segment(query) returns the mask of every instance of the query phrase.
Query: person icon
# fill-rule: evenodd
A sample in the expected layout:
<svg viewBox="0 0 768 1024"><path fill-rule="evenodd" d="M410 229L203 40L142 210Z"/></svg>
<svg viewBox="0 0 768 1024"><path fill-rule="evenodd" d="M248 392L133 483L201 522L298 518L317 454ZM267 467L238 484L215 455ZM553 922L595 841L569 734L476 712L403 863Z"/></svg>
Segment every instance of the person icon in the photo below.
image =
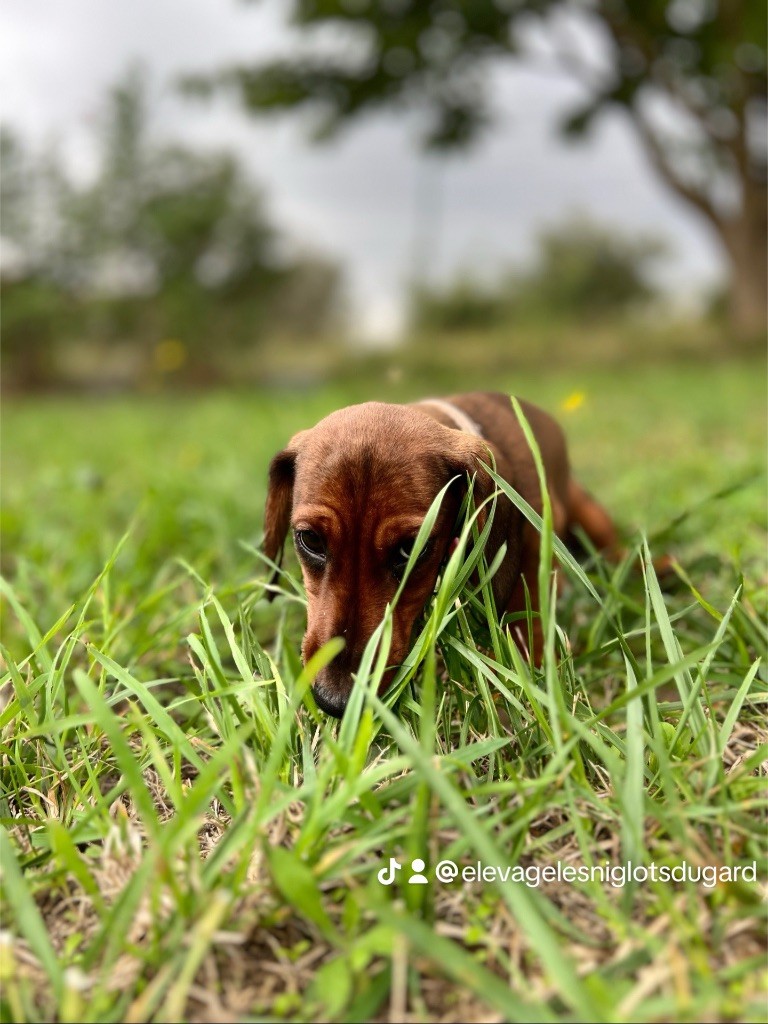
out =
<svg viewBox="0 0 768 1024"><path fill-rule="evenodd" d="M420 858L416 858L411 862L412 875L409 879L409 884L428 884L428 879L423 873L425 866L425 861Z"/></svg>

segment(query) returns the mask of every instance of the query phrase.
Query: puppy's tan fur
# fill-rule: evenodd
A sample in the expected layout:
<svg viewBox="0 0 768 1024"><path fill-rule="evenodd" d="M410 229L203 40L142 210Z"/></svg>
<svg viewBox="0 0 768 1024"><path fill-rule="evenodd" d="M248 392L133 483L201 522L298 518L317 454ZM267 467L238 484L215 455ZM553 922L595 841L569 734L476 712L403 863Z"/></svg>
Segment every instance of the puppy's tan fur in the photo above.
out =
<svg viewBox="0 0 768 1024"><path fill-rule="evenodd" d="M345 638L345 648L316 678L314 691L318 704L330 714L342 715L363 650L399 585L393 566L403 545L414 538L437 493L454 477L425 553L413 570L394 612L390 658L393 672L408 652L414 625L429 598L457 529L457 518L469 475L476 474L474 497L477 503L496 489L484 466L495 460L496 471L539 513L543 504L533 458L507 395L478 391L404 406L372 402L341 409L299 434L271 461L265 517L264 553L278 561L289 527L301 537L320 538L325 553L321 565L298 546L308 598L308 624L301 651L305 660L335 635ZM535 406L520 402L542 453L557 535L565 539L574 526L581 526L597 549L613 550L617 542L614 526L606 511L571 477L564 435L555 420ZM524 611L526 586L534 606L538 605L539 534L505 496L499 495L486 554L489 562L504 541L508 550L492 583L498 613ZM534 658L540 657L541 635L534 635ZM468 431L469 424L478 429L479 435Z"/></svg>

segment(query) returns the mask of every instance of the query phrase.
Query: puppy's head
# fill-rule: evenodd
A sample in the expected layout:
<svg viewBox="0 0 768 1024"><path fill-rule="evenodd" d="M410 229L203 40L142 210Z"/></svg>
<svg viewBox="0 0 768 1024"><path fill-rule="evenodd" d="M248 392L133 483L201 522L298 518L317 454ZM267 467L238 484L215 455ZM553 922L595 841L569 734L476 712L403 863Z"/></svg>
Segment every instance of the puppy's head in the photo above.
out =
<svg viewBox="0 0 768 1024"><path fill-rule="evenodd" d="M490 480L479 464L488 461L488 447L481 439L443 426L421 410L406 406L368 403L336 411L311 429L300 433L271 461L266 509L264 551L271 560L278 560L288 531L292 530L308 597L308 624L301 651L305 661L333 637L343 637L346 647L317 677L313 688L316 701L325 712L340 718L346 706L363 651L399 587L413 542L435 497L450 480L458 478L446 494L429 540L410 574L394 611L389 673L384 677L383 690L408 651L414 625L434 588L439 569L453 538L467 474L478 473L474 498L489 492Z"/></svg>

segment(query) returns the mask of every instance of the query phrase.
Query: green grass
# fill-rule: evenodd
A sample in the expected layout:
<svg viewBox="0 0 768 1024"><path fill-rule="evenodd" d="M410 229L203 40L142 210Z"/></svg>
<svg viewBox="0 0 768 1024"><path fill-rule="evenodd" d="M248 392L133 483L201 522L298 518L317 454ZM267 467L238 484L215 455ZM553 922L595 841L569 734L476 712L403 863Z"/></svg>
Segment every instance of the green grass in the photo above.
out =
<svg viewBox="0 0 768 1024"><path fill-rule="evenodd" d="M473 593L459 555L446 570L409 663L385 703L372 696L384 663L373 657L341 725L315 713L306 690L317 665L300 665L303 599L291 561L285 599L266 605L257 555L268 458L297 430L340 404L373 396L393 399L436 390L410 382L349 385L298 395L263 393L103 401L64 399L9 403L4 412L3 625L6 665L0 710L3 921L0 937L0 1010L4 1020L528 1020L765 1020L765 903L758 884L740 881L611 884L600 880L439 884L432 875L439 860L539 869L560 865L756 866L765 884L765 579L764 378L762 365L746 363L509 379L494 382L556 411L566 426L577 474L619 518L645 567L564 564L569 586L543 618L548 650L541 670L531 669L487 606L487 587ZM391 857L426 860L430 885L381 887L375 876ZM649 536L651 554L673 553L679 574L659 585L637 529ZM466 558L480 557L468 536Z"/></svg>

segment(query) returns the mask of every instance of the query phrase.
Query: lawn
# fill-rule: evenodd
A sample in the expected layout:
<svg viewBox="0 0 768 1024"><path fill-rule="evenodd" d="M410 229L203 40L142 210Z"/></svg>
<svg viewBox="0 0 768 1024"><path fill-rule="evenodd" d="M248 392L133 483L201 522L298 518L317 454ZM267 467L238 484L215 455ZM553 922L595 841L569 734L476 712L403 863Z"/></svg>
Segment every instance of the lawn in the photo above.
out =
<svg viewBox="0 0 768 1024"><path fill-rule="evenodd" d="M299 658L303 605L290 559L284 599L265 603L258 547L268 459L297 431L339 405L372 397L398 400L435 391L429 383L390 378L290 392L8 400L3 415L3 684L0 717L3 900L0 969L2 1019L15 1021L464 1020L765 1020L766 853L765 604L765 371L758 361L611 371L526 373L494 383L554 411L566 427L576 473L617 517L640 556L620 566L561 564L570 585L544 622L549 644L542 670L528 666L457 562L444 575L394 699L375 699L376 662L362 676L359 701L338 724L314 712ZM437 881L434 868L442 861L528 870L527 880ZM597 870L631 863L647 870L688 866L700 880L601 879ZM645 534L652 554L671 553L678 569L671 580L657 581L640 538ZM394 857L404 866L393 886L381 885L376 875ZM414 858L425 861L428 885L404 884ZM592 877L563 878L566 864ZM480 557L468 536L466 558Z"/></svg>

